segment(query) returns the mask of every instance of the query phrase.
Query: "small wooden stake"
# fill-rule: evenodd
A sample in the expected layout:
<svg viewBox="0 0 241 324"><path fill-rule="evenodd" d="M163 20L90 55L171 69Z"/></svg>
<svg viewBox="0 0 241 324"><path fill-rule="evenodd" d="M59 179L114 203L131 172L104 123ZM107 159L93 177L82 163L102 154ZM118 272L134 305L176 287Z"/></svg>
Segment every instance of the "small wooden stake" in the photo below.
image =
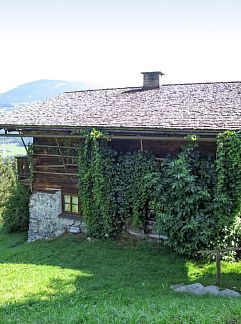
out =
<svg viewBox="0 0 241 324"><path fill-rule="evenodd" d="M144 140L140 139L140 149L142 153L143 151L143 141Z"/></svg>
<svg viewBox="0 0 241 324"><path fill-rule="evenodd" d="M219 251L217 251L216 256L216 282L217 286L220 286L221 280L221 255Z"/></svg>

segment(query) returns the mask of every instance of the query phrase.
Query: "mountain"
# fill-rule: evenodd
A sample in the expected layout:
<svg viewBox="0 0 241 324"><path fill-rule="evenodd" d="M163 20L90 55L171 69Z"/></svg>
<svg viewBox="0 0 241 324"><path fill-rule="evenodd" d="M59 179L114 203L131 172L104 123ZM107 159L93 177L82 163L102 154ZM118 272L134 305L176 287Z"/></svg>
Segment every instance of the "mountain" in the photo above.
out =
<svg viewBox="0 0 241 324"><path fill-rule="evenodd" d="M23 104L32 102L46 99L57 95L66 91L83 90L89 88L86 84L78 82L72 82L60 80L39 80L26 83L21 85L4 93L0 93L0 107L4 107L5 109L9 109L19 104Z"/></svg>

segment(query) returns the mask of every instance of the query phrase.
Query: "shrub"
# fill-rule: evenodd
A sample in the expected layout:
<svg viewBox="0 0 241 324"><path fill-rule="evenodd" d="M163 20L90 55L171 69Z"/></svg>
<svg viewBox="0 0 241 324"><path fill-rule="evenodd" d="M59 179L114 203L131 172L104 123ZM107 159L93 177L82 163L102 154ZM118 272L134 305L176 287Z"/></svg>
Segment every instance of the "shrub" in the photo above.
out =
<svg viewBox="0 0 241 324"><path fill-rule="evenodd" d="M15 187L16 183L16 178L14 170L14 166L12 162L8 159L4 159L0 158L0 221L1 219L1 215L4 207L10 195L11 188Z"/></svg>
<svg viewBox="0 0 241 324"><path fill-rule="evenodd" d="M162 164L160 173L150 174L148 180L153 194L152 201L154 207L158 232L168 234L168 245L172 247L177 253L193 256L199 250L213 247L215 234L215 229L216 225L213 216L212 199L213 201L213 187L215 180L213 172L213 161L208 162L201 159L196 151L192 148L188 147L174 159L166 159Z"/></svg>
<svg viewBox="0 0 241 324"><path fill-rule="evenodd" d="M15 171L15 163L7 159L0 159L0 204L1 220L6 230L11 232L28 230L29 214L29 189L22 185L17 183Z"/></svg>
<svg viewBox="0 0 241 324"><path fill-rule="evenodd" d="M10 194L4 208L2 215L4 228L9 232L13 232L24 231L28 229L29 219L29 200L30 192L29 188L21 184L17 183L10 191Z"/></svg>

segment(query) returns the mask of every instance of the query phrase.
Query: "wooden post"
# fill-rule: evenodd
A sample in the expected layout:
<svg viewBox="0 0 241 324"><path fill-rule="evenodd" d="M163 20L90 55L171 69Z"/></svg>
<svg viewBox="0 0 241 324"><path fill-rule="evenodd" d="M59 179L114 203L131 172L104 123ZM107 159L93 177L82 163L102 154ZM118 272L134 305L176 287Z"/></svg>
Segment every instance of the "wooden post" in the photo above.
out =
<svg viewBox="0 0 241 324"><path fill-rule="evenodd" d="M142 153L143 151L143 141L144 140L140 139L140 149Z"/></svg>
<svg viewBox="0 0 241 324"><path fill-rule="evenodd" d="M60 154L64 169L65 169L65 174L68 175L72 183L75 184L74 180L73 179L68 171L65 161L64 157L62 153L61 147L57 138L55 138L59 153Z"/></svg>
<svg viewBox="0 0 241 324"><path fill-rule="evenodd" d="M28 149L24 141L23 137L21 137L21 140L23 144L26 151L26 153L28 153Z"/></svg>
<svg viewBox="0 0 241 324"><path fill-rule="evenodd" d="M220 286L221 282L221 255L219 251L217 251L216 256L216 282L217 286Z"/></svg>
<svg viewBox="0 0 241 324"><path fill-rule="evenodd" d="M199 253L206 254L216 254L216 282L217 286L220 286L221 282L221 254L225 252L237 251L241 251L241 247L231 247L233 248L229 248L217 250L213 250L199 251Z"/></svg>

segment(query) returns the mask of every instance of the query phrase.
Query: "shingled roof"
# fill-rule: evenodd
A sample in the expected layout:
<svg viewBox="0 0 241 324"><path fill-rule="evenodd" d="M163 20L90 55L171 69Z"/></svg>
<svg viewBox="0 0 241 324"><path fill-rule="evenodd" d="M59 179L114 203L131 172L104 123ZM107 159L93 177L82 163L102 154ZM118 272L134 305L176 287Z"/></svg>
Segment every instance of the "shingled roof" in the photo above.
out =
<svg viewBox="0 0 241 324"><path fill-rule="evenodd" d="M46 128L81 127L120 128L141 128L145 129L152 128L166 130L212 130L216 131L226 129L236 130L241 128L241 82L217 82L213 83L179 84L160 85L162 86L158 89L143 90L142 88L121 88L67 92L50 99L20 108L5 114L0 117L0 127L25 127L29 126Z"/></svg>

